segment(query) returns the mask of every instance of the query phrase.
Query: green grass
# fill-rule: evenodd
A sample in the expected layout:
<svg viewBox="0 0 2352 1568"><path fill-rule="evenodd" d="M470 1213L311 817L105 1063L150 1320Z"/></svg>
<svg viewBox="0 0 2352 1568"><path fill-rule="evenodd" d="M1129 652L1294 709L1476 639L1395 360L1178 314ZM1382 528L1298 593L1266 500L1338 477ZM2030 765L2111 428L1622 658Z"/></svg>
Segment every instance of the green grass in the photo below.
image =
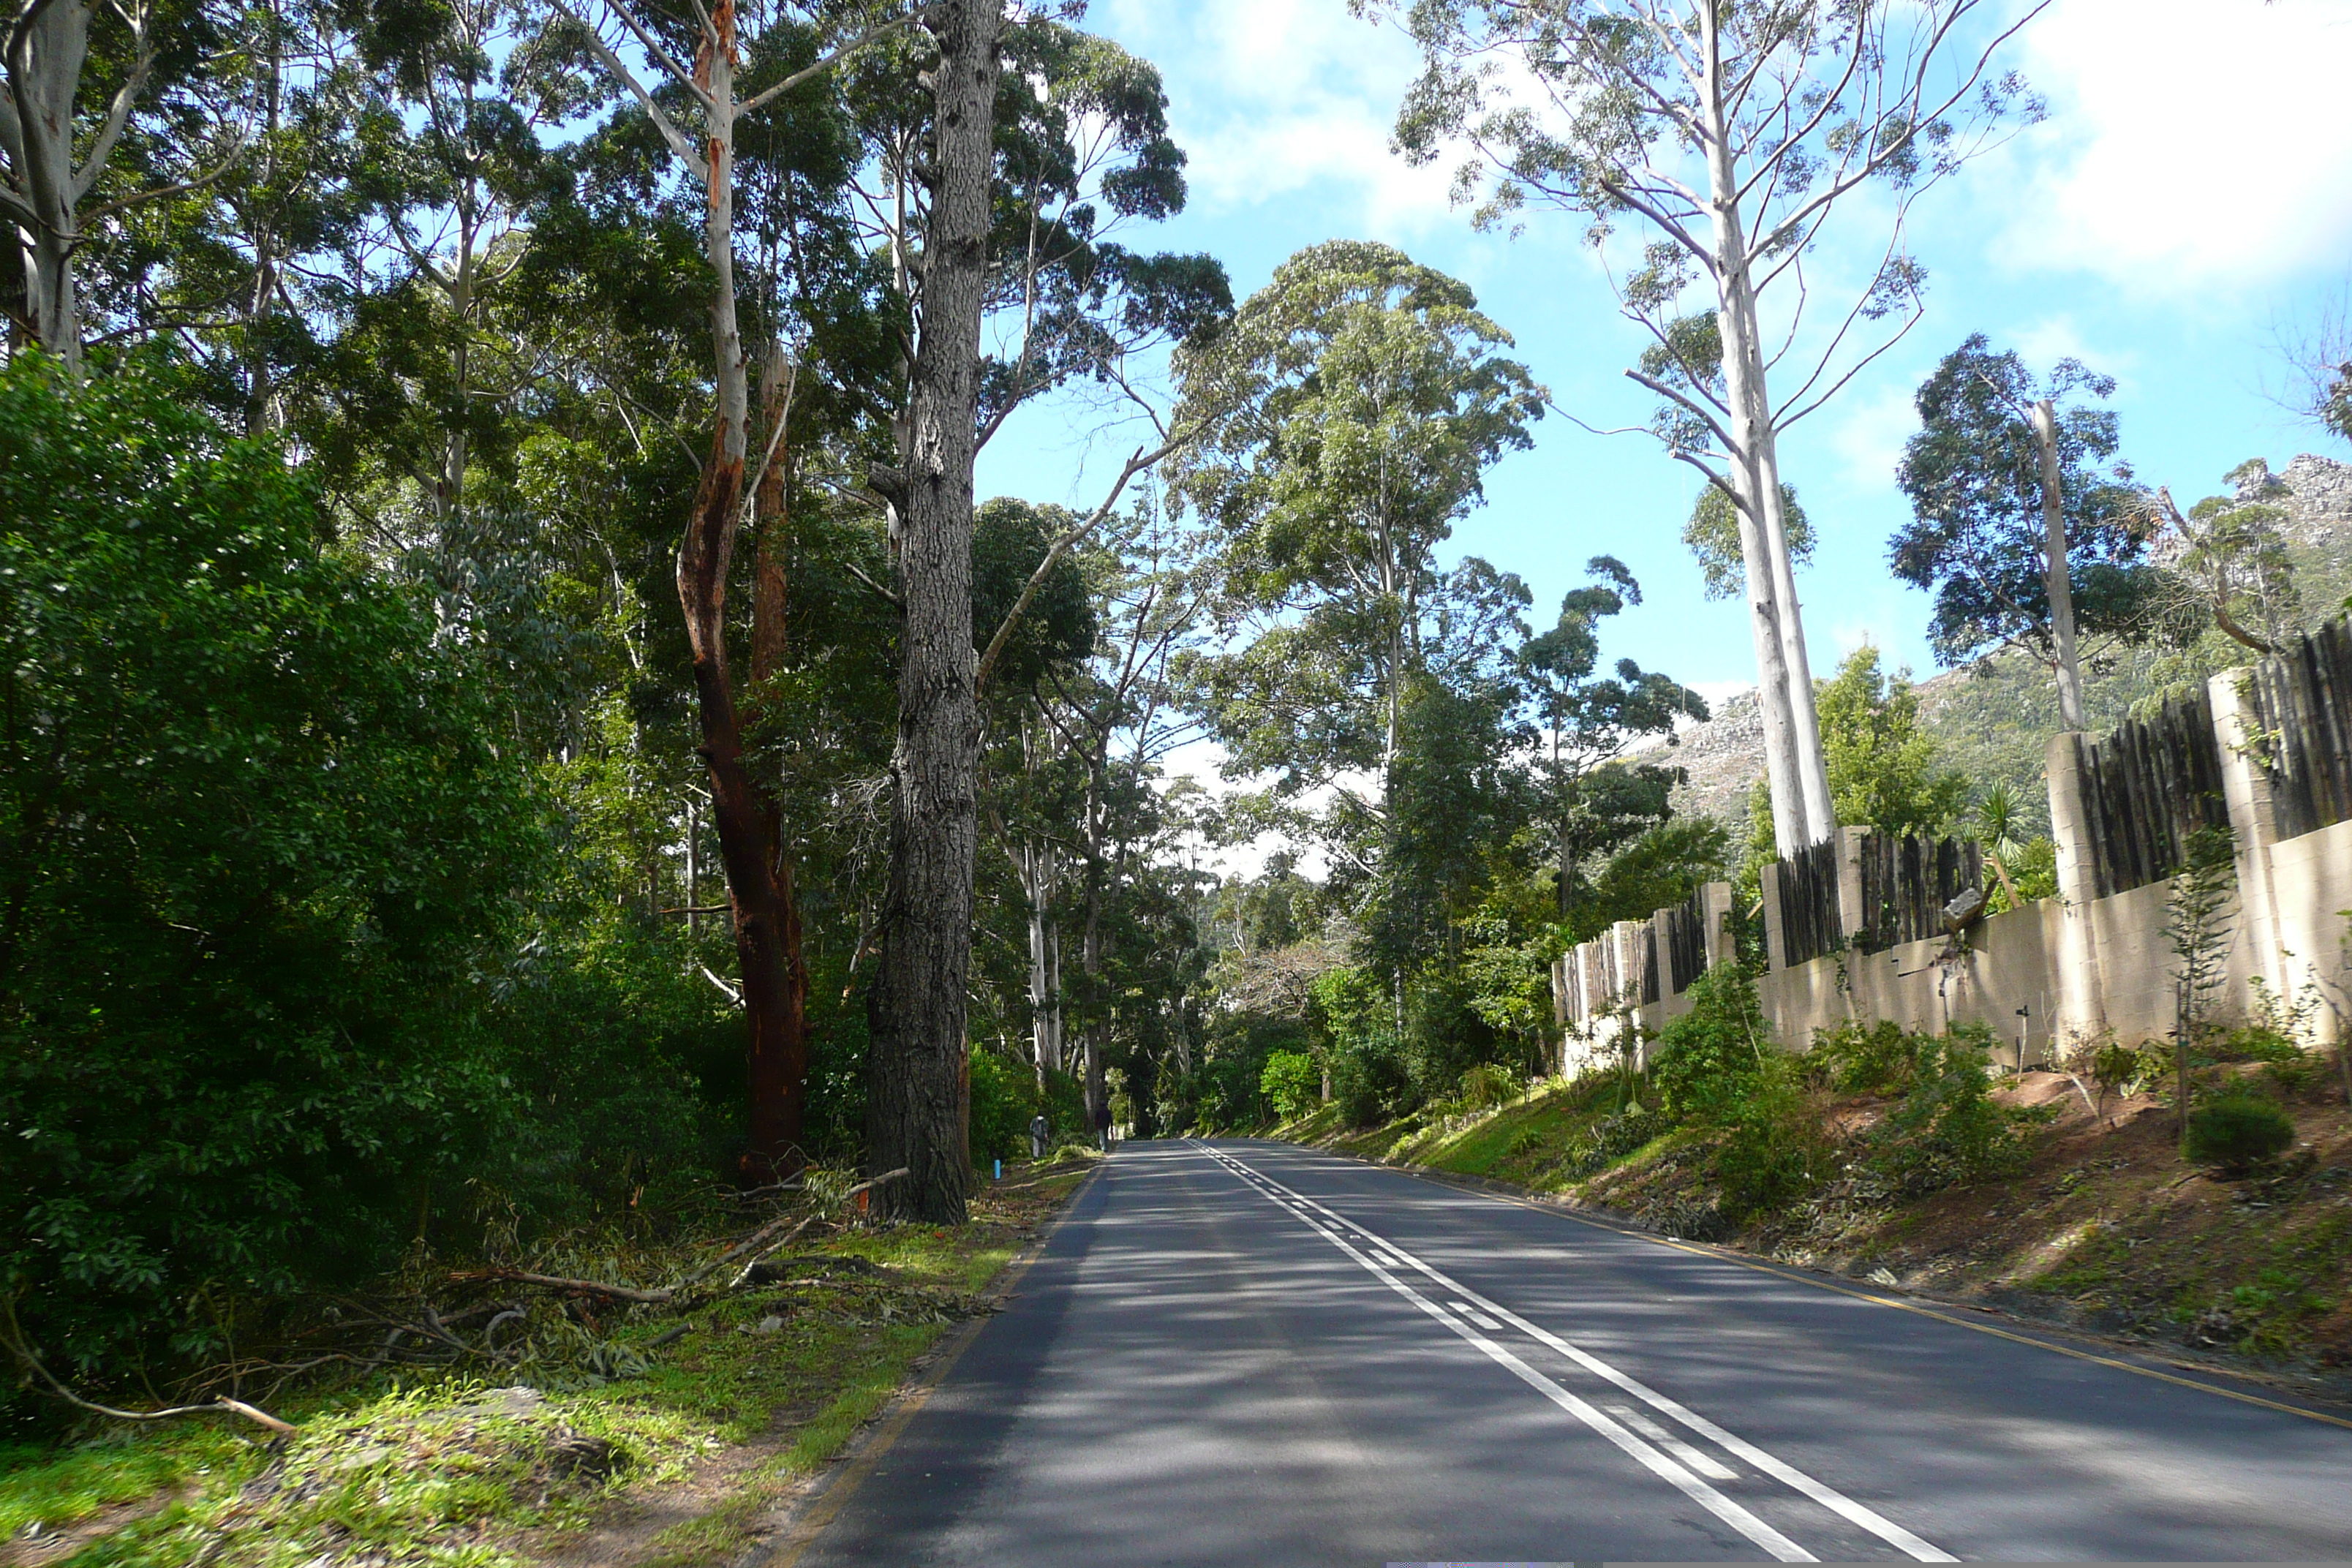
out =
<svg viewBox="0 0 2352 1568"><path fill-rule="evenodd" d="M1385 1124L1363 1129L1342 1128L1334 1106L1277 1130L1276 1136L1327 1147L1359 1157L1419 1166L1468 1176L1502 1179L1541 1190L1559 1190L1574 1184L1559 1168L1593 1124L1615 1111L1623 1089L1613 1076L1544 1085L1526 1098L1451 1126L1418 1112ZM1611 1163L1613 1168L1653 1153L1658 1141Z"/></svg>
<svg viewBox="0 0 2352 1568"><path fill-rule="evenodd" d="M149 1499L206 1473L238 1462L251 1446L239 1433L215 1425L168 1425L123 1430L62 1453L44 1446L19 1445L0 1449L0 1540L13 1539L36 1523L50 1531L88 1519L109 1507Z"/></svg>
<svg viewBox="0 0 2352 1568"><path fill-rule="evenodd" d="M656 1544L674 1568L724 1557L742 1543L783 1488L835 1456L1014 1254L1009 1233L906 1226L835 1237L821 1252L854 1262L706 1304L685 1316L686 1336L656 1351L647 1342L682 1320L657 1309L605 1324L609 1344L636 1350L647 1370L609 1382L572 1373L547 1379L542 1396L509 1412L476 1381L413 1377L403 1386L382 1379L284 1405L300 1431L274 1449L254 1429L203 1418L103 1436L71 1447L0 1449L0 1539L83 1522L117 1504L161 1504L72 1555L75 1568L287 1568L359 1556L444 1568L509 1568L531 1531L577 1531L619 1488L674 1479L724 1447L784 1433L789 1439L713 1512L678 1526ZM567 1447L584 1437L605 1441L625 1461L609 1475L566 1473ZM1093 1165L1083 1158L1045 1172L1032 1194L1062 1197Z"/></svg>

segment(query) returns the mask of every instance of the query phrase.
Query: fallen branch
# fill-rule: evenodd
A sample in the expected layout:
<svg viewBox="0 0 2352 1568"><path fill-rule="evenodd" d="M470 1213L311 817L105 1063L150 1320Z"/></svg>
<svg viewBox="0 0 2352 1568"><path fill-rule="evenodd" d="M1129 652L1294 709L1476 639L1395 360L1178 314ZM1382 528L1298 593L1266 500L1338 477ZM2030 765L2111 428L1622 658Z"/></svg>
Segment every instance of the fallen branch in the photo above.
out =
<svg viewBox="0 0 2352 1568"><path fill-rule="evenodd" d="M10 1332L7 1337L7 1349L54 1395L77 1407L114 1419L136 1422L163 1420L188 1415L223 1413L237 1415L286 1436L297 1432L295 1426L242 1400L226 1396L202 1403L143 1412L118 1409L84 1399L50 1373L23 1338L21 1329L16 1322L12 1305L8 1311Z"/></svg>
<svg viewBox="0 0 2352 1568"><path fill-rule="evenodd" d="M670 1301L677 1292L672 1288L647 1290L585 1279L550 1276L510 1268L492 1268L452 1274L452 1282L474 1282L491 1280L531 1285L572 1294L588 1294L640 1304L662 1304Z"/></svg>
<svg viewBox="0 0 2352 1568"><path fill-rule="evenodd" d="M549 1276L511 1268L492 1268L453 1274L452 1282L491 1280L533 1285L577 1295L593 1295L636 1304L663 1305L682 1302L693 1288L748 1252L757 1258L788 1244L821 1215L810 1214L794 1224L785 1215L755 1230L750 1237L688 1273L675 1285L648 1289L617 1286L593 1280ZM904 1166L861 1183L843 1193L842 1202L912 1173Z"/></svg>
<svg viewBox="0 0 2352 1568"><path fill-rule="evenodd" d="M755 1231L749 1238L688 1275L679 1284L680 1290L709 1277L736 1259L750 1254L751 1261L791 1242L820 1215L813 1214L801 1219L782 1239L771 1240L785 1226L790 1216L784 1216ZM908 1168L901 1167L854 1185L843 1194L840 1201L845 1204L864 1193L912 1173Z"/></svg>

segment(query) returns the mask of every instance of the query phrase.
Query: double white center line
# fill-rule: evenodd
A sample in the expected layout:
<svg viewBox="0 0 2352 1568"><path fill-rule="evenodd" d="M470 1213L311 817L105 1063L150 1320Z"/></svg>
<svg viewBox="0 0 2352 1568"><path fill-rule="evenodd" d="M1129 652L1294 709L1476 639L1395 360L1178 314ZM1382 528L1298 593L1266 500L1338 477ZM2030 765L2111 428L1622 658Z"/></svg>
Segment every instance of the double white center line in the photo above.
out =
<svg viewBox="0 0 2352 1568"><path fill-rule="evenodd" d="M1275 1180L1225 1152L1196 1143L1195 1147L1299 1219L1393 1290L1779 1561L1815 1562L1813 1555L1709 1483L1739 1479L1738 1472L1628 1405L1594 1405L1538 1370L1492 1337L1508 1326L1622 1391L1656 1413L1920 1562L1954 1562L1956 1558L1539 1326L1459 1283L1399 1246ZM1444 1300L1424 1294L1405 1278L1417 1272Z"/></svg>

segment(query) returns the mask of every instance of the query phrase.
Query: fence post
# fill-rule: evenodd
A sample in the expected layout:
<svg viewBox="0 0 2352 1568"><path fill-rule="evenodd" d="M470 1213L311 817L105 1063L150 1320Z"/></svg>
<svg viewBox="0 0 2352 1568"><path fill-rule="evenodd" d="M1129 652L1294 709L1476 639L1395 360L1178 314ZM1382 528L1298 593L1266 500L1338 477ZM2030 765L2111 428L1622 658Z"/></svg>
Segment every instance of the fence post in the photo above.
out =
<svg viewBox="0 0 2352 1568"><path fill-rule="evenodd" d="M2066 1034L2094 1035L2105 1026L2105 1013L2092 931L2092 904L2096 896L2095 847L2091 839L2082 785L2082 745L2086 737L2072 731L2053 736L2045 751L2052 831L2055 845L2061 909L2057 952L2052 972L2053 1012L2051 1026L2053 1055L2063 1054Z"/></svg>
<svg viewBox="0 0 2352 1568"><path fill-rule="evenodd" d="M2234 837L2240 906L2255 967L2278 999L2287 999L2289 982L2270 852L2278 837L2276 814L2269 773L2253 754L2261 722L2242 686L2252 678L2250 669L2240 668L2210 678L2208 688L2221 755L2224 798Z"/></svg>
<svg viewBox="0 0 2352 1568"><path fill-rule="evenodd" d="M1612 1000L1618 1006L1622 1027L1631 1032L1631 1037L1619 1042L1620 1048L1632 1058L1636 1072L1644 1065L1639 1059L1639 1032L1643 1013L1643 938L1648 922L1630 919L1612 923L1607 939L1613 944L1617 996Z"/></svg>
<svg viewBox="0 0 2352 1568"><path fill-rule="evenodd" d="M1864 906L1862 861L1872 831L1866 827L1846 826L1839 829L1838 893L1839 897L1839 931L1850 947L1867 923Z"/></svg>
<svg viewBox="0 0 2352 1568"><path fill-rule="evenodd" d="M1736 946L1728 924L1733 910L1733 889L1728 882L1714 881L1703 885L1702 893L1705 968L1711 969L1736 957Z"/></svg>
<svg viewBox="0 0 2352 1568"><path fill-rule="evenodd" d="M1766 935L1767 972L1776 972L1789 967L1787 944L1782 918L1780 882L1782 862L1771 861L1760 867L1760 892Z"/></svg>

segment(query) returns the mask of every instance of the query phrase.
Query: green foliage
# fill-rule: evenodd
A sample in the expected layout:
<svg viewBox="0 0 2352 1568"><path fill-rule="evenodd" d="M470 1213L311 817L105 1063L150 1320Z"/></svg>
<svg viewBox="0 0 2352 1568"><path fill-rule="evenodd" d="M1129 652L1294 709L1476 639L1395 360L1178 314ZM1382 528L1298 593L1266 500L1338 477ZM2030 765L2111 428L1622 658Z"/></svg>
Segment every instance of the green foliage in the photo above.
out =
<svg viewBox="0 0 2352 1568"><path fill-rule="evenodd" d="M1737 510L1722 488L1710 483L1699 489L1681 538L1701 565L1704 596L1711 600L1733 600L1745 594L1746 574ZM1781 486L1784 526L1791 564L1809 565L1814 554L1815 534L1792 487Z"/></svg>
<svg viewBox="0 0 2352 1568"><path fill-rule="evenodd" d="M439 641L420 605L321 547L309 490L271 446L228 439L195 411L172 370L140 357L68 396L36 356L20 356L0 376L0 663L10 724L0 757L0 834L28 850L0 870L0 1009L9 1218L6 1263L26 1326L62 1364L103 1372L135 1353L155 1373L211 1352L237 1300L351 1283L385 1266L412 1237L467 1237L478 1205L524 1226L675 1212L731 1160L741 1081L741 1035L665 932L620 915L598 873L607 848L601 787L586 757L536 775L500 745L509 718L488 708L466 645Z"/></svg>
<svg viewBox="0 0 2352 1568"><path fill-rule="evenodd" d="M1652 1081L1665 1108L1677 1114L1703 1119L1719 1118L1753 1090L1769 1059L1779 1055L1750 976L1737 964L1720 964L1698 977L1690 989L1691 1010L1669 1021L1660 1031L1651 1068Z"/></svg>
<svg viewBox="0 0 2352 1568"><path fill-rule="evenodd" d="M1720 1211L1732 1223L1778 1210L1808 1195L1835 1173L1837 1150L1822 1109L1808 1089L1794 1059L1776 1052L1767 1055L1739 1097L1727 1108L1721 1121L1726 1133L1712 1155L1711 1170L1720 1188Z"/></svg>
<svg viewBox="0 0 2352 1568"><path fill-rule="evenodd" d="M2167 939L2178 960L2177 976L2182 991L2184 1023L2194 1035L2213 996L2226 979L2228 921L2225 911L2236 888L2235 836L2228 826L2216 824L2191 830L2183 845L2184 863L2174 877L2168 907Z"/></svg>
<svg viewBox="0 0 2352 1568"><path fill-rule="evenodd" d="M1953 827L1969 795L1969 782L1964 773L1939 766L1935 742L1920 726L1918 699L1905 673L1889 678L1881 671L1878 649L1866 644L1847 657L1832 679L1819 686L1817 703L1825 762L1838 820L1891 835L1942 836Z"/></svg>
<svg viewBox="0 0 2352 1568"><path fill-rule="evenodd" d="M1321 1100L1321 1074L1311 1057L1298 1051L1276 1050L1269 1053L1260 1077L1260 1088L1265 1099L1285 1121L1294 1120L1315 1109Z"/></svg>
<svg viewBox="0 0 2352 1568"><path fill-rule="evenodd" d="M2045 381L2032 375L2015 353L1994 353L1979 332L1941 362L1916 395L1923 428L1908 441L1897 478L1916 513L1891 542L1891 563L1897 578L1936 595L1928 637L1939 658L1957 666L2005 645L2025 646L2047 665L2055 658L2051 605L2044 578L2046 542L2040 453L2026 409L2041 398L2065 399L2078 390L2103 400L2116 384L2069 359ZM2145 498L2114 458L2118 447L2116 416L2106 410L2071 402L2056 410L2055 425L2067 574L2076 626L2084 637L2141 640L2157 629L2151 605L2162 574L2145 563Z"/></svg>
<svg viewBox="0 0 2352 1568"><path fill-rule="evenodd" d="M1889 1019L1866 1026L1852 1020L1817 1033L1809 1061L1832 1089L1842 1092L1884 1093L1899 1089L1910 1080L1916 1068L1920 1040Z"/></svg>
<svg viewBox="0 0 2352 1568"><path fill-rule="evenodd" d="M497 753L485 713L414 605L317 548L318 521L303 484L268 446L223 439L155 362L135 359L68 397L37 355L20 355L0 373L0 658L9 730L0 761L0 836L14 847L0 890L0 1037L5 1037L6 1184L21 1205L10 1217L7 1267L56 1350L85 1362L212 1281L266 1290L371 1268L388 1255L424 1182L470 1170L520 1111L512 1065L487 1012L499 989L489 948L547 854L522 774Z"/></svg>
<svg viewBox="0 0 2352 1568"><path fill-rule="evenodd" d="M1524 1082L1507 1065L1479 1062L1463 1073L1457 1098L1464 1110L1475 1112L1492 1110L1515 1100L1524 1092Z"/></svg>
<svg viewBox="0 0 2352 1568"><path fill-rule="evenodd" d="M2227 1173L2241 1173L2292 1147L2295 1135L2293 1121L2273 1102L2242 1092L2218 1097L2191 1111L2182 1152L2193 1163L2213 1166Z"/></svg>
<svg viewBox="0 0 2352 1568"><path fill-rule="evenodd" d="M1958 1026L1945 1037L1910 1036L1903 1098L1872 1136L1871 1165L1895 1192L1915 1194L2002 1174L2013 1170L2023 1157L2023 1147L2010 1114L1990 1097L1986 1062L1992 1037L1981 1026Z"/></svg>
<svg viewBox="0 0 2352 1568"><path fill-rule="evenodd" d="M969 1145L975 1166L994 1159L1027 1159L1030 1152L1030 1122L1042 1110L1049 1120L1048 1147L1074 1139L1083 1143L1093 1135L1086 1119L1082 1086L1073 1074L1047 1072L1042 1094L1034 1067L977 1045L971 1051Z"/></svg>
<svg viewBox="0 0 2352 1568"><path fill-rule="evenodd" d="M1171 1060L1163 1066L1157 1092L1162 1122L1170 1131L1192 1130L1204 1134L1262 1126L1277 1111L1265 1085L1269 1063L1279 1053L1311 1058L1312 1040L1307 1022L1296 1016L1254 1010L1222 1014L1213 1021L1190 1073L1179 1075Z"/></svg>

